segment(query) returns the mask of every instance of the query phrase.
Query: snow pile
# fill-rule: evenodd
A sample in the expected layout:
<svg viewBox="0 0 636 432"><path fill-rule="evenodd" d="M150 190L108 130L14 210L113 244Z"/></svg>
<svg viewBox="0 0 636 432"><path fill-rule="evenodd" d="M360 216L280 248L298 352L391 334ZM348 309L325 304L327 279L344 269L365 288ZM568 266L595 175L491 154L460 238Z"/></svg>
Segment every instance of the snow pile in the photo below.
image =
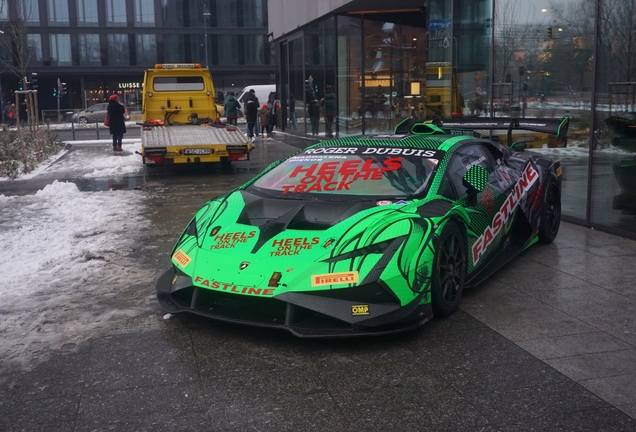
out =
<svg viewBox="0 0 636 432"><path fill-rule="evenodd" d="M96 158L90 161L88 165L84 164L85 169L92 172L85 173L83 177L101 177L136 173L143 170L143 165L141 161L141 156L135 153L136 151L141 152L141 141L131 144L124 144L122 147L124 152L117 155L114 161L110 158Z"/></svg>
<svg viewBox="0 0 636 432"><path fill-rule="evenodd" d="M130 259L142 249L142 228L149 225L143 214L145 196L139 191L80 192L75 184L55 181L33 195L8 197L0 194L0 234L3 256L0 265L3 282L0 286L0 359L24 360L50 349L77 342L88 336L91 330L103 329L112 319L139 316L151 297L153 289L143 290L143 294L130 285L130 280L147 281L150 286L156 277Z"/></svg>

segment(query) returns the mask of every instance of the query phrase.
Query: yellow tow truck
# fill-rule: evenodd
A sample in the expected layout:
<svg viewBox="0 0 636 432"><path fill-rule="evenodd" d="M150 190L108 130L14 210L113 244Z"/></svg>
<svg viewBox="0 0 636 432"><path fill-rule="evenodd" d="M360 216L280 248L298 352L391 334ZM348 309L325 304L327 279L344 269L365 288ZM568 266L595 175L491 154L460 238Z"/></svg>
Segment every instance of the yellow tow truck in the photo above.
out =
<svg viewBox="0 0 636 432"><path fill-rule="evenodd" d="M143 163L156 165L219 162L228 165L233 161L244 161L249 160L252 144L237 127L221 123L215 100L215 90L209 70L196 63L192 64L158 64L145 72L142 101L142 129L141 138Z"/></svg>

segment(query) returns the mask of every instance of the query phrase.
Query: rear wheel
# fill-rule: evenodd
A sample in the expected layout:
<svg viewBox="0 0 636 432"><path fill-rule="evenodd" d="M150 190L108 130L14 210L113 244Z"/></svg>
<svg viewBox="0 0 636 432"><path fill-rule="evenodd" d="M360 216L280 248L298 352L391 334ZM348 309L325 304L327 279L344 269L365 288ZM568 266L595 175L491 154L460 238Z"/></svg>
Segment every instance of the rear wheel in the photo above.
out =
<svg viewBox="0 0 636 432"><path fill-rule="evenodd" d="M540 224L538 234L538 238L541 243L551 243L556 237L559 231L561 214L561 202L557 182L552 178L550 178L547 183L545 188L543 208L542 207L540 218Z"/></svg>
<svg viewBox="0 0 636 432"><path fill-rule="evenodd" d="M79 123L82 125L86 125L88 123L88 119L85 117L80 117L79 119Z"/></svg>
<svg viewBox="0 0 636 432"><path fill-rule="evenodd" d="M443 229L439 237L434 262L432 278L431 301L434 315L443 317L451 315L456 311L462 295L466 270L466 248L463 235L456 223L452 222L448 222Z"/></svg>
<svg viewBox="0 0 636 432"><path fill-rule="evenodd" d="M229 157L221 157L221 166L223 171L226 172L231 172L231 159L230 161Z"/></svg>

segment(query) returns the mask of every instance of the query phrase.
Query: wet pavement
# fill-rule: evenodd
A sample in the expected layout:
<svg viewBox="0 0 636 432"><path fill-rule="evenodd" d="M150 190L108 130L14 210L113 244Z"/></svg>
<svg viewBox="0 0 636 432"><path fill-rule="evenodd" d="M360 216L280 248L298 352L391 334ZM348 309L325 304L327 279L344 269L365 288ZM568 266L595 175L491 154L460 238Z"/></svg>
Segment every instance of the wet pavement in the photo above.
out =
<svg viewBox="0 0 636 432"><path fill-rule="evenodd" d="M69 170L45 172L31 180L0 183L0 194L30 195L55 179L75 182L82 191L131 189L145 196L142 213L148 226L131 234L141 247L124 250L112 265L133 264L125 281L111 284L112 296L96 297L89 307L96 313L111 308L130 312L113 316L103 325L80 334L71 342L21 352L20 359L5 350L0 340L0 430L74 431L103 430L133 431L148 430L280 431L284 430L387 431L636 431L636 290L635 242L565 223L553 245L536 245L477 288L466 293L459 312L446 319L436 319L414 331L394 336L345 340L301 340L287 333L220 323L193 316L175 316L168 320L154 298L154 281L168 266L171 246L196 210L207 200L246 181L272 161L297 151L296 147L276 141L258 142L251 162L235 165L230 173L213 166L193 172L143 168L134 173L103 178L82 177L81 158L110 157L107 145L79 145L57 163L68 164ZM97 274L83 281L97 293L104 286ZM13 312L5 306L0 309L0 322L7 322Z"/></svg>

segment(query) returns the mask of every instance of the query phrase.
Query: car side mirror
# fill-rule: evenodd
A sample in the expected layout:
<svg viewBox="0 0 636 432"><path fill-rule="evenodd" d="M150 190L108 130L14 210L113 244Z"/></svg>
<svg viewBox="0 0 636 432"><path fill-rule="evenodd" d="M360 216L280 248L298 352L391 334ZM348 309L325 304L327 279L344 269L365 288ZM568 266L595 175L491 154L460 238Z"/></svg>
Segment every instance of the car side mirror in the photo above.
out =
<svg viewBox="0 0 636 432"><path fill-rule="evenodd" d="M510 147L511 150L520 151L524 151L526 148L526 143L524 142L514 142Z"/></svg>
<svg viewBox="0 0 636 432"><path fill-rule="evenodd" d="M488 182L489 174L487 170L482 167L478 165L474 165L469 168L467 172L464 174L462 183L468 190L468 197L474 197L480 192L484 190Z"/></svg>

